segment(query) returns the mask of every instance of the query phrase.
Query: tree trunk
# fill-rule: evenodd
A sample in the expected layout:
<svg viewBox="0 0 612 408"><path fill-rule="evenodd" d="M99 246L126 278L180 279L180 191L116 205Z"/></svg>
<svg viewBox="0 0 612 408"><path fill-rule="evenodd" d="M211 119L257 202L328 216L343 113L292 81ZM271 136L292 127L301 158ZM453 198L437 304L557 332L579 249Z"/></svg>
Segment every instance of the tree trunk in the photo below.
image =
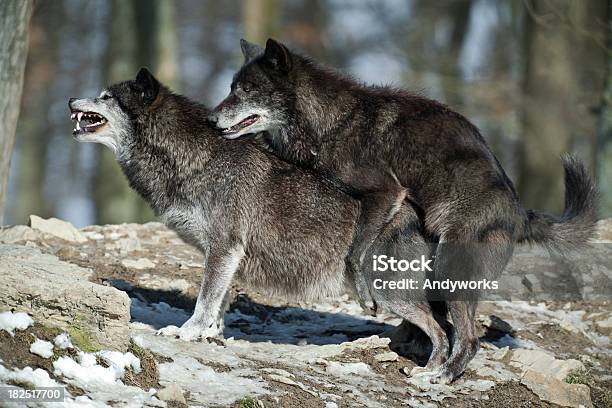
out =
<svg viewBox="0 0 612 408"><path fill-rule="evenodd" d="M597 153L597 166L596 170L597 176L598 186L601 198L601 217L612 217L612 52L606 56L607 62L606 84L602 100L600 112L600 126L598 134ZM602 14L600 18L605 19L610 27L612 20L612 7L609 7L606 13ZM612 33L608 30L606 42L608 50L612 49Z"/></svg>
<svg viewBox="0 0 612 408"><path fill-rule="evenodd" d="M273 37L278 35L278 26L281 6L279 0L243 0L242 5L242 18L245 38L249 41L263 46L268 37Z"/></svg>
<svg viewBox="0 0 612 408"><path fill-rule="evenodd" d="M28 30L29 22L32 12L32 2L28 0L5 0L0 2L0 225L3 225L3 218L11 156L15 138L15 134L20 106L28 42Z"/></svg>
<svg viewBox="0 0 612 408"><path fill-rule="evenodd" d="M577 152L593 168L592 157L598 120L593 109L601 98L601 90L604 82L605 64L603 49L597 49L595 32L606 29L597 17L601 15L599 9L606 5L606 0L595 0L583 2L569 0L549 1L527 1L525 48L525 72L523 88L523 142L518 187L524 205L528 208L536 208L557 213L562 210L564 199L563 171L559 158L564 152Z"/></svg>

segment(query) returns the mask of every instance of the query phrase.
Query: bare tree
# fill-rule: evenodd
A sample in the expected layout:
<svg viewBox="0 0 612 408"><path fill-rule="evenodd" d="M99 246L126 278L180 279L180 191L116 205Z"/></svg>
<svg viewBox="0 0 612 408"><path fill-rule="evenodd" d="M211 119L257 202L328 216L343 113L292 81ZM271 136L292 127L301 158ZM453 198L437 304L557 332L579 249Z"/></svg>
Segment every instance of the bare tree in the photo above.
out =
<svg viewBox="0 0 612 408"><path fill-rule="evenodd" d="M248 40L263 45L268 37L278 36L279 32L279 26L278 28L281 6L279 0L243 0L242 5L242 16L244 28L244 35Z"/></svg>
<svg viewBox="0 0 612 408"><path fill-rule="evenodd" d="M525 2L527 13L525 44L525 69L523 89L523 152L518 185L523 203L528 207L559 212L563 204L564 187L562 169L559 159L560 154L570 151L579 152L583 159L589 159L589 164L594 168L592 159L598 119L594 108L599 104L605 78L606 62L604 50L597 46L599 36L597 32L605 29L606 25L599 17L606 14L607 2L603 0L576 2L569 0L532 0Z"/></svg>
<svg viewBox="0 0 612 408"><path fill-rule="evenodd" d="M180 87L178 63L178 42L176 30L176 16L175 3L170 1L154 1L138 0L131 2L113 0L109 33L109 46L106 53L105 74L105 83L110 84L132 78L140 66L149 66L163 83L176 90ZM94 198L96 206L96 223L111 223L131 221L143 222L153 220L153 214L149 207L129 186L110 151L103 148L98 150L98 171L95 177Z"/></svg>
<svg viewBox="0 0 612 408"><path fill-rule="evenodd" d="M597 146L597 175L598 185L601 196L601 216L612 216L612 51L612 32L610 23L612 20L612 7L609 7L606 13L599 16L607 22L606 43L608 51L606 58L607 60L607 75L606 82L600 110L599 136Z"/></svg>
<svg viewBox="0 0 612 408"><path fill-rule="evenodd" d="M28 27L32 11L32 2L28 0L5 0L0 3L0 225L3 224L4 203L6 198L6 194L10 164L20 106L28 42Z"/></svg>

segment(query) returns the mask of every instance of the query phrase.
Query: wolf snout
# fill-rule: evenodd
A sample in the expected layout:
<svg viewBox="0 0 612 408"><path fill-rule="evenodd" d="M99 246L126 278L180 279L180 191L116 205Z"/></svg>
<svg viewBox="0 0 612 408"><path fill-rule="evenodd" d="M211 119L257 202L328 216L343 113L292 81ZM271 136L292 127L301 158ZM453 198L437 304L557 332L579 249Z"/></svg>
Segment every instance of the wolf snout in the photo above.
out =
<svg viewBox="0 0 612 408"><path fill-rule="evenodd" d="M207 118L208 122L215 127L217 127L217 123L219 119L219 117L218 113L212 112L214 113L210 113Z"/></svg>

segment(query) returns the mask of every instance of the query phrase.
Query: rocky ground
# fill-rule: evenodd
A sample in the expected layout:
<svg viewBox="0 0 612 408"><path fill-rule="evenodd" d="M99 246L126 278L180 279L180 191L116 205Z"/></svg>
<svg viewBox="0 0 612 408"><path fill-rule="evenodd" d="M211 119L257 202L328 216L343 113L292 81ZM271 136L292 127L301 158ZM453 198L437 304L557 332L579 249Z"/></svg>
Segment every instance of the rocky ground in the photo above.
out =
<svg viewBox="0 0 612 408"><path fill-rule="evenodd" d="M156 329L172 324L179 325L189 317L202 273L201 256L159 223L94 226L78 230L64 222L33 217L29 225L0 229L0 332L0 384L22 387L66 385L67 401L56 406L103 406L326 407L352 407L439 406L470 407L527 406L612 407L612 308L610 300L547 302L506 301L482 302L477 312L482 347L465 374L451 385L433 385L405 374L427 356L410 345L401 343L396 327L401 320L386 314L374 318L363 314L358 304L347 296L315 303L273 298L236 283L232 288L233 301L225 319L224 340L191 343L155 335ZM611 257L612 221L601 222L599 228L599 275L612 279ZM12 323L25 320L23 325L11 328Z"/></svg>

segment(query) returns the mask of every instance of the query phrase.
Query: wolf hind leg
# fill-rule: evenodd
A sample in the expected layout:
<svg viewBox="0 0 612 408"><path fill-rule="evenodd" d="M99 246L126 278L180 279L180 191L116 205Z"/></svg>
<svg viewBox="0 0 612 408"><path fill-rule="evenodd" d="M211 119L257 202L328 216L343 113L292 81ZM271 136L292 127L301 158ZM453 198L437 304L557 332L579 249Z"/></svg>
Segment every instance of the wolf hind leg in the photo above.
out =
<svg viewBox="0 0 612 408"><path fill-rule="evenodd" d="M459 235L451 235L457 238L449 242L445 236L437 248L435 271L436 277L441 280L447 279L456 280L476 280L482 278L495 278L500 275L510 258L513 250L513 239L511 227L499 227L500 223L492 223L475 230L480 232L471 237L464 232ZM479 349L479 340L476 334L474 322L475 314L480 292L476 290L468 293L458 294L449 294L448 308L453 322L454 329L453 344L451 356L437 371L429 380L433 383L449 383L462 374ZM462 237L460 243L458 237Z"/></svg>
<svg viewBox="0 0 612 408"><path fill-rule="evenodd" d="M415 375L427 372L431 372L444 364L448 357L449 351L449 343L445 332L436 319L428 302L409 302L400 300L391 302L389 309L407 321L421 329L429 338L432 344L432 350L427 363L423 368L418 366L413 368L410 375Z"/></svg>
<svg viewBox="0 0 612 408"><path fill-rule="evenodd" d="M399 182L394 174L385 174L384 176L373 179L367 179L367 183L363 184L363 179L354 180L357 186L356 190L360 197L360 211L357 224L350 249L346 259L348 273L353 276L362 304L373 303L372 313L376 314L376 303L372 296L371 287L360 272L364 266L364 259L373 246L381 242L381 235L385 235L383 231L397 228L396 217L402 207L406 207L405 200L407 191ZM378 174L378 170L373 170L370 174Z"/></svg>

